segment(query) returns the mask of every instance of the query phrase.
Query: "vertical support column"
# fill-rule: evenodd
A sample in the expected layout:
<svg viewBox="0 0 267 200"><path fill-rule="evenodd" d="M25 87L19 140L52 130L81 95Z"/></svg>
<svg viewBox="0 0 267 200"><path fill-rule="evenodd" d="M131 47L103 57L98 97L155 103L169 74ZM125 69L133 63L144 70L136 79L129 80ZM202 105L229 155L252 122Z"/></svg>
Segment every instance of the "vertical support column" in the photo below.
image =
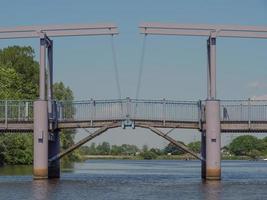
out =
<svg viewBox="0 0 267 200"><path fill-rule="evenodd" d="M208 94L206 102L206 110L205 114L206 122L206 152L202 151L205 153L206 160L205 167L206 168L205 175L205 179L210 180L221 180L221 154L220 149L221 145L220 122L220 102L216 98L216 38L211 36L208 41L208 89Z"/></svg>
<svg viewBox="0 0 267 200"><path fill-rule="evenodd" d="M209 48L207 49L209 49L208 54L209 52L209 75L208 80L210 81L209 88L210 86L209 96L208 94L209 99L216 99L216 38L214 37L210 37L209 40L208 44Z"/></svg>
<svg viewBox="0 0 267 200"><path fill-rule="evenodd" d="M59 130L57 129L55 130L54 130L52 135L53 137L53 139L48 141L48 152L49 158L50 158L56 155L60 152L60 139ZM59 159L55 161L49 163L48 170L48 178L60 178L60 161Z"/></svg>
<svg viewBox="0 0 267 200"><path fill-rule="evenodd" d="M212 98L210 96L211 92L210 88L211 90L210 86L211 82L210 84L210 75L211 77L210 70L210 39L208 39L207 42L207 99L208 99Z"/></svg>
<svg viewBox="0 0 267 200"><path fill-rule="evenodd" d="M221 153L220 151L221 147L221 143L220 122L220 102L217 100L207 100L206 103L206 179L209 180L220 180L221 178Z"/></svg>
<svg viewBox="0 0 267 200"><path fill-rule="evenodd" d="M48 176L48 122L47 101L43 100L38 100L34 102L34 161L33 174L35 179L40 179L49 177Z"/></svg>
<svg viewBox="0 0 267 200"><path fill-rule="evenodd" d="M201 136L201 154L202 158L203 158L205 159L201 161L201 175L204 180L206 177L206 132L204 131L202 131Z"/></svg>
<svg viewBox="0 0 267 200"><path fill-rule="evenodd" d="M48 110L50 122L50 128L51 132L48 133L52 136L51 137L48 141L48 158L50 158L56 155L60 152L60 141L59 130L55 128L55 123L57 119L57 109L55 103L54 101L53 103L53 41L48 38L46 38L48 41L47 53L48 61L48 66L47 70L48 70L47 86L48 106ZM59 178L60 176L60 161L58 160L48 164L48 178Z"/></svg>
<svg viewBox="0 0 267 200"><path fill-rule="evenodd" d="M47 71L47 95L49 103L48 106L48 111L51 119L53 116L52 104L53 96L53 41L51 40L49 40L49 43L47 49L48 64Z"/></svg>
<svg viewBox="0 0 267 200"><path fill-rule="evenodd" d="M40 67L39 90L39 100L34 102L34 159L33 174L35 179L42 178L48 178L48 103L46 99L46 44L45 37L43 34L40 40Z"/></svg>
<svg viewBox="0 0 267 200"><path fill-rule="evenodd" d="M40 39L40 60L39 65L40 63L39 81L39 96L40 100L46 100L46 89L45 91L46 85L46 42L44 34Z"/></svg>

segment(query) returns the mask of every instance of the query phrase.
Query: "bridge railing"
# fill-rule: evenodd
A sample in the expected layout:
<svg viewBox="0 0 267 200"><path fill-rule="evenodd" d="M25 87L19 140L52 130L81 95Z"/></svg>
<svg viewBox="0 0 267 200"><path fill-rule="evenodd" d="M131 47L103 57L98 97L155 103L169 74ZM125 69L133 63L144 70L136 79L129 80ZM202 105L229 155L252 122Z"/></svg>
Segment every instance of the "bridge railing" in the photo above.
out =
<svg viewBox="0 0 267 200"><path fill-rule="evenodd" d="M160 100L155 101L145 100L132 100L131 106L132 110L131 117L134 120L147 120L164 121L162 122L171 121L180 121L191 122L198 121L199 117L199 109L198 102L190 101L182 101Z"/></svg>
<svg viewBox="0 0 267 200"><path fill-rule="evenodd" d="M221 121L244 121L251 122L256 121L258 122L263 121L267 121L267 101L261 100L238 100L232 101L228 100L225 100L221 101Z"/></svg>
<svg viewBox="0 0 267 200"><path fill-rule="evenodd" d="M190 122L199 120L199 109L198 102L188 101L181 101L159 100L140 100L132 99L126 98L128 99L116 100L98 100L84 101L62 102L57 102L59 121L91 121L120 120L124 120L128 119L132 120L163 121L163 122L170 121L190 121Z"/></svg>
<svg viewBox="0 0 267 200"><path fill-rule="evenodd" d="M135 121L139 120L150 121L161 121L164 123L169 121L196 122L201 121L199 120L205 121L204 109L205 101L200 104L198 101L183 101L159 100L139 100L126 98L121 100L100 100L78 101L60 101L56 102L58 120L62 122L89 121L101 121L124 120L129 119ZM230 122L240 121L241 122L256 122L267 121L267 101L251 100L242 100L238 101L222 100L220 104L221 121ZM13 100L0 100L0 123L16 122L20 123L33 121L33 101Z"/></svg>
<svg viewBox="0 0 267 200"><path fill-rule="evenodd" d="M0 103L0 122L6 122L4 123L11 122L19 122L32 121L33 119L33 101L23 100L1 100Z"/></svg>
<svg viewBox="0 0 267 200"><path fill-rule="evenodd" d="M102 121L109 120L122 120L125 112L125 100L92 100L88 101L71 101L73 102L65 101L57 102L58 117L59 121L99 121L104 120Z"/></svg>

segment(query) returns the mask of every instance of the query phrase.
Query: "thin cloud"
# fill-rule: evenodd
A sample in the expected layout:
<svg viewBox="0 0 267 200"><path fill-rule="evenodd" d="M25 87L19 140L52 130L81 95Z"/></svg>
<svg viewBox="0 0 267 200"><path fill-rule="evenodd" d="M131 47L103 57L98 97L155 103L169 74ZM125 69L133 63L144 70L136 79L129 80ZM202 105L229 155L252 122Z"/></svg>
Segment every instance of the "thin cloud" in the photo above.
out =
<svg viewBox="0 0 267 200"><path fill-rule="evenodd" d="M267 94L263 94L265 95L254 96L250 99L254 100L267 100Z"/></svg>
<svg viewBox="0 0 267 200"><path fill-rule="evenodd" d="M260 89L267 88L267 83L258 81L252 81L254 82L250 82L248 85L249 88L258 89Z"/></svg>

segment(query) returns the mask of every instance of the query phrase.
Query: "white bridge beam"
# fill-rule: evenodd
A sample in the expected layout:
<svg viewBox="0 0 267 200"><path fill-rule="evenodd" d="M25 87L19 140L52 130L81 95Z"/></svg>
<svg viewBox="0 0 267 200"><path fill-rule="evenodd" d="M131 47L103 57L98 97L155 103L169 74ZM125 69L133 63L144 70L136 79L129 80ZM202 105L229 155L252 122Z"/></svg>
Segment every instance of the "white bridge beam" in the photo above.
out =
<svg viewBox="0 0 267 200"><path fill-rule="evenodd" d="M118 34L118 29L116 25L112 24L84 24L82 25L54 25L34 26L30 26L6 27L0 27L0 39L29 38L39 38L41 34L44 34L49 37L56 37L77 36L84 36L105 35L114 35Z"/></svg>
<svg viewBox="0 0 267 200"><path fill-rule="evenodd" d="M139 26L141 34L160 35L170 35L193 36L201 36L224 37L229 37L252 38L258 38L267 39L267 27L261 26L251 26L229 25L207 25L203 24L195 25L176 24L148 23L143 23Z"/></svg>

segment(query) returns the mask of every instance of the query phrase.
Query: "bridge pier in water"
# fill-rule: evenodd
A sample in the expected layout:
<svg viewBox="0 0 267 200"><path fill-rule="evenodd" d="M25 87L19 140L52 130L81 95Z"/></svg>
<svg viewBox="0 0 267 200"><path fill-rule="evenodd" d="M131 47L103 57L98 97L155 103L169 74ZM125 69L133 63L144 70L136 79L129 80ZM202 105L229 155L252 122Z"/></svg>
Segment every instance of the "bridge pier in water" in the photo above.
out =
<svg viewBox="0 0 267 200"><path fill-rule="evenodd" d="M202 179L205 179L206 177L206 133L207 132L203 131L201 133L201 155L204 160L201 160L201 175Z"/></svg>
<svg viewBox="0 0 267 200"><path fill-rule="evenodd" d="M43 179L48 177L48 111L47 113L48 102L44 100L38 100L34 102L34 154L33 173L34 179Z"/></svg>
<svg viewBox="0 0 267 200"><path fill-rule="evenodd" d="M202 144L204 144L206 148L202 147L202 153L206 159L205 163L202 162L202 177L203 177L207 180L220 180L221 178L221 143L220 122L220 104L219 100L207 100L206 103L206 130L205 135L203 132L202 135Z"/></svg>
<svg viewBox="0 0 267 200"><path fill-rule="evenodd" d="M49 140L48 141L48 158L51 158L56 155L60 153L60 138L59 131L58 129L49 134L50 136ZM48 163L48 178L60 178L60 161L59 159Z"/></svg>

